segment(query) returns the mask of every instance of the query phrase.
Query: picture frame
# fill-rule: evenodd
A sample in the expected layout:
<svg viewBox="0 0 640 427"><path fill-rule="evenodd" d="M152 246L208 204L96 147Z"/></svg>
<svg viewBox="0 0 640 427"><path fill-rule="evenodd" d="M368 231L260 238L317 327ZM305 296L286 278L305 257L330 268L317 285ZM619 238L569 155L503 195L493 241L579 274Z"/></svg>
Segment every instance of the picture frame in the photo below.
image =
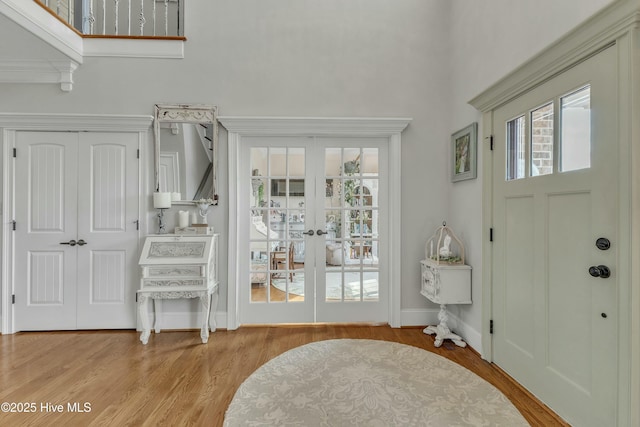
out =
<svg viewBox="0 0 640 427"><path fill-rule="evenodd" d="M475 122L456 132L451 136L451 181L454 182L477 178L477 122Z"/></svg>

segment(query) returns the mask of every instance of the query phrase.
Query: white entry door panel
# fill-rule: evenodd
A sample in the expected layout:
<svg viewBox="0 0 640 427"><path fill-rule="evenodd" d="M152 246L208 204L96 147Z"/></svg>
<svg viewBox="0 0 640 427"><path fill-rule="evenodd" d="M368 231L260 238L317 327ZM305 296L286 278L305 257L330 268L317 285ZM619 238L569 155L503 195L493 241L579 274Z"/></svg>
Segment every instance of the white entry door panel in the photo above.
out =
<svg viewBox="0 0 640 427"><path fill-rule="evenodd" d="M588 426L615 425L617 360L617 244L618 214L616 109L616 49L608 49L494 111L493 128L495 143L493 158L493 222L494 226L493 261L493 353L495 362L573 425ZM596 243L600 237L611 241L610 248L597 248ZM610 272L608 276L600 266L607 266Z"/></svg>
<svg viewBox="0 0 640 427"><path fill-rule="evenodd" d="M137 282L136 274L138 199L138 134L126 133L18 132L16 136L16 199L15 308L16 330L43 330L121 328L135 327L135 304L133 300Z"/></svg>

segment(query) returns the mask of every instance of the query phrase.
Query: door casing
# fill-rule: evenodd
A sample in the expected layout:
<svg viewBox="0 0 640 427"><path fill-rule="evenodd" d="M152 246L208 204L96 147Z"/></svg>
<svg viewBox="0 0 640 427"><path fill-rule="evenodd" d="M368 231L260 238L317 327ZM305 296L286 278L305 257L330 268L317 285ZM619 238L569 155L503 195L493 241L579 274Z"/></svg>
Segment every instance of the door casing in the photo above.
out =
<svg viewBox="0 0 640 427"><path fill-rule="evenodd" d="M142 159L147 158L143 155L146 148L150 146L149 132L151 128L153 117L148 115L137 115L133 116L115 115L50 114L0 114L0 122L3 162L2 201L2 214L4 219L2 230L2 252L1 261L2 265L1 278L2 283L0 291L1 307L1 322L0 329L3 335L15 333L14 314L12 303L12 296L14 292L13 252L14 242L12 231L12 221L14 217L14 164L13 151L15 147L16 131L64 131L129 132L137 134ZM139 192L139 230L146 229L147 219L140 213L149 211L148 198L141 195L147 194L143 189L145 180L141 177L146 176L154 165L148 164L140 167L138 172Z"/></svg>
<svg viewBox="0 0 640 427"><path fill-rule="evenodd" d="M492 361L492 338L490 333L492 282L492 244L489 239L492 222L492 172L493 168L490 144L492 134L493 110L608 47L614 47L617 52L618 90L618 116L617 129L619 140L619 166L617 172L619 199L618 231L620 250L618 260L619 293L617 319L619 335L618 346L617 401L617 425L640 425L640 407L634 403L640 400L640 265L637 261L640 256L640 160L640 131L634 118L640 113L640 96L634 88L640 74L640 67L636 53L640 47L640 33L637 28L640 23L640 9L635 2L619 1L613 3L507 75L470 101L471 105L483 113L481 135L483 205L482 280L482 343L481 354L484 359Z"/></svg>
<svg viewBox="0 0 640 427"><path fill-rule="evenodd" d="M240 245L237 219L240 209L238 195L238 183L241 178L239 169L242 138L248 136L322 136L345 137L386 137L389 145L389 201L390 209L388 221L389 227L389 305L389 324L393 327L401 327L400 313L401 254L401 166L400 161L401 133L410 122L410 118L320 118L242 117L220 116L219 120L228 131L229 165L229 235L227 328L232 331L240 326L238 277L240 276L238 258L243 255L238 253Z"/></svg>

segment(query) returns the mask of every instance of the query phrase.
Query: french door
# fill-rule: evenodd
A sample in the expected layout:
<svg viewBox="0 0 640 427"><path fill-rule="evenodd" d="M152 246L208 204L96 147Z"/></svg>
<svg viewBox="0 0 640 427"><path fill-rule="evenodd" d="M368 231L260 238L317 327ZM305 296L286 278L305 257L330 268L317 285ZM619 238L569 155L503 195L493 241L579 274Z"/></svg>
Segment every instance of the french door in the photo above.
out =
<svg viewBox="0 0 640 427"><path fill-rule="evenodd" d="M240 323L383 322L388 320L388 264L386 260L387 218L387 189L387 138L258 137L248 137L243 139L240 169L244 177L240 185L241 213L240 223L248 226L240 228L240 258L243 263L240 270Z"/></svg>
<svg viewBox="0 0 640 427"><path fill-rule="evenodd" d="M494 326L493 355L496 363L572 424L584 426L615 425L618 330L617 294L619 287L617 270L618 238L618 165L616 50L611 47L494 111L493 128L496 143L493 154L493 295L492 306Z"/></svg>
<svg viewBox="0 0 640 427"><path fill-rule="evenodd" d="M138 202L138 134L110 132L16 132L15 189L16 228L15 235L15 322L17 331L40 330L131 328L136 326L134 295L137 284Z"/></svg>

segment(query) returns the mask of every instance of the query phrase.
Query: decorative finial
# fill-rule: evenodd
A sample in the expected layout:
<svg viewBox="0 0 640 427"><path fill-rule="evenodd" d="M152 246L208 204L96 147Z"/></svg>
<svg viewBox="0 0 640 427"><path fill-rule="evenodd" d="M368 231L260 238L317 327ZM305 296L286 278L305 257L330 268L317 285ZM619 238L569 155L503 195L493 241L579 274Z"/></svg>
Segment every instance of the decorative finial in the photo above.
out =
<svg viewBox="0 0 640 427"><path fill-rule="evenodd" d="M446 221L443 221L442 225L444 226L442 227L446 226Z"/></svg>

